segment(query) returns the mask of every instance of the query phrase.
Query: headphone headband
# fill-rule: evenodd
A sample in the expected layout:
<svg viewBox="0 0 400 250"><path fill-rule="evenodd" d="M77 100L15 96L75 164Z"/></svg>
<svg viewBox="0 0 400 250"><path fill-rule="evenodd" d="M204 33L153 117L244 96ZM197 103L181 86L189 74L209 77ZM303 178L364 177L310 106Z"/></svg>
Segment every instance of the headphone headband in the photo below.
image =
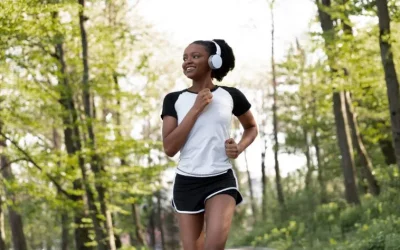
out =
<svg viewBox="0 0 400 250"><path fill-rule="evenodd" d="M216 48L216 54L220 56L221 56L221 51L220 47L215 41L211 40L209 41L212 42L215 44Z"/></svg>

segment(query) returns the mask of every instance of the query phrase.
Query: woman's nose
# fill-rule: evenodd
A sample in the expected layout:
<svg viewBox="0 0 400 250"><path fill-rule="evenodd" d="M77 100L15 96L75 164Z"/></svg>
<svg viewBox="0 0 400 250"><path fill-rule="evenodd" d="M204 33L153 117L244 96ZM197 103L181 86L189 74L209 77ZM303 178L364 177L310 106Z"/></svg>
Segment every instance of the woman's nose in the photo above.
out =
<svg viewBox="0 0 400 250"><path fill-rule="evenodd" d="M185 58L187 59L183 62L182 66L185 68L188 64L192 63L192 60L189 58Z"/></svg>

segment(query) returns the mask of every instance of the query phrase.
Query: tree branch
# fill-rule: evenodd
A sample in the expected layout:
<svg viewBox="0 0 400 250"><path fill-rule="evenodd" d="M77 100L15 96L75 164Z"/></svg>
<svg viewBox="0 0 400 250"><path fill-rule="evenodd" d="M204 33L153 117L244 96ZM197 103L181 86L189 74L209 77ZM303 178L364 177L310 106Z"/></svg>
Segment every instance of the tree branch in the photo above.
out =
<svg viewBox="0 0 400 250"><path fill-rule="evenodd" d="M2 132L0 132L0 135L5 139L11 142L25 157L26 158L22 158L19 160L25 160L29 162L35 166L36 168L42 172L44 172L43 168L37 164L31 156L23 149L18 145L18 143L9 138ZM55 179L51 174L45 172L45 174L50 181L55 185L57 190L68 198L72 200L75 198L61 187L61 186Z"/></svg>
<svg viewBox="0 0 400 250"><path fill-rule="evenodd" d="M18 158L11 161L8 161L7 164L6 163L0 171L2 171L4 167L8 167L13 163L15 163L21 161L27 161L28 159L24 157L20 158Z"/></svg>

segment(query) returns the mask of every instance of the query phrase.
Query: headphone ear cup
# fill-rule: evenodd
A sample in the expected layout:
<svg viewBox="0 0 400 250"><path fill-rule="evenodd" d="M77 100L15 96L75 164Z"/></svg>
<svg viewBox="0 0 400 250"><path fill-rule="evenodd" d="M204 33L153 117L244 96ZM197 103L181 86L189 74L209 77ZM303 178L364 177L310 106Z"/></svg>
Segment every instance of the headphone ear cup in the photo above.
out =
<svg viewBox="0 0 400 250"><path fill-rule="evenodd" d="M215 55L210 56L208 60L209 65L211 69L219 69L222 65L222 59L219 55L215 54Z"/></svg>
<svg viewBox="0 0 400 250"><path fill-rule="evenodd" d="M210 57L209 55L208 62L209 66L211 69L215 69L214 64L213 66L212 59L213 55L211 55Z"/></svg>

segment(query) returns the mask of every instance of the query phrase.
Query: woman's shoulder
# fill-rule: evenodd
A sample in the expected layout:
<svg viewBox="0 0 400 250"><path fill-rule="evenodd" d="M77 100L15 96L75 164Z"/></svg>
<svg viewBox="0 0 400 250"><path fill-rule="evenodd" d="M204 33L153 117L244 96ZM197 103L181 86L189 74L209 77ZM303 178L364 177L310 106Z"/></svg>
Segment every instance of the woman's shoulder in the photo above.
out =
<svg viewBox="0 0 400 250"><path fill-rule="evenodd" d="M168 92L166 93L164 98L176 98L181 94L187 90L185 89L181 90L180 90Z"/></svg>
<svg viewBox="0 0 400 250"><path fill-rule="evenodd" d="M225 90L231 94L235 94L234 95L238 94L242 94L242 92L239 88L231 86L219 85L219 87Z"/></svg>

